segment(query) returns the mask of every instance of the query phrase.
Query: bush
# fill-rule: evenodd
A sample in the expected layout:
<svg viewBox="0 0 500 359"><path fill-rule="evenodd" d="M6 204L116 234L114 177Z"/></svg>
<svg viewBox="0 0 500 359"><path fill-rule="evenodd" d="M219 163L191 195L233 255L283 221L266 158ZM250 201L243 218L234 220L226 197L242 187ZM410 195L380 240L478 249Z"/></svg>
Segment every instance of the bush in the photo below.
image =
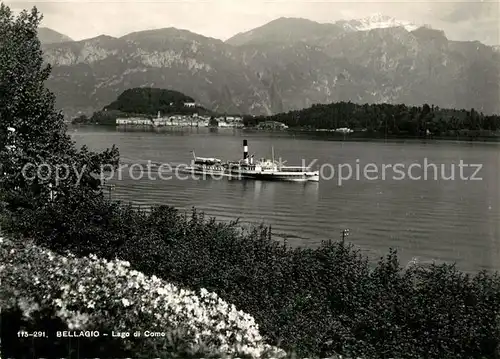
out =
<svg viewBox="0 0 500 359"><path fill-rule="evenodd" d="M351 244L325 242L317 249L291 249L272 240L268 228L262 227L243 232L237 223L221 224L194 210L190 216L166 206L154 207L149 214L116 203L88 202L78 207L76 203L68 208L62 200L53 206L29 213L29 217L17 218L11 222L10 230L16 233L31 233L37 243L61 252L69 248L80 256L92 253L107 259L120 258L131 262L136 269L148 275L155 275L177 285L194 290L205 288L253 316L270 344L282 347L288 352L296 351L299 356L318 355L323 357L335 354L379 358L494 358L499 348L500 279L498 275L482 272L474 276L464 274L451 265L414 266L404 270L399 264L396 252L392 252L373 267Z"/></svg>
<svg viewBox="0 0 500 359"><path fill-rule="evenodd" d="M3 309L10 309L10 322L21 314L29 319L35 312L39 323L46 320L45 328L37 327L36 331L44 331L54 340L56 330L116 332L121 333L130 332L130 338L107 340L103 337L79 340L80 349L78 354L84 356L100 354L95 351L88 352L87 348L100 347L100 352L107 357L115 354L152 357L169 355L192 356L237 355L260 357L274 353L275 357L284 353L264 344L253 318L223 301L215 294L203 289L196 293L178 288L155 277L146 277L143 273L130 269L128 262L99 260L95 255L78 259L70 254L62 256L30 244L18 244L4 239L0 245L0 277L2 281L0 304ZM15 337L7 341L2 337L4 354L12 353L12 343L18 341L17 333L20 328L11 327L7 329ZM136 331L146 331L168 333L164 338L136 338L131 334ZM61 341L51 348L59 353L66 344Z"/></svg>

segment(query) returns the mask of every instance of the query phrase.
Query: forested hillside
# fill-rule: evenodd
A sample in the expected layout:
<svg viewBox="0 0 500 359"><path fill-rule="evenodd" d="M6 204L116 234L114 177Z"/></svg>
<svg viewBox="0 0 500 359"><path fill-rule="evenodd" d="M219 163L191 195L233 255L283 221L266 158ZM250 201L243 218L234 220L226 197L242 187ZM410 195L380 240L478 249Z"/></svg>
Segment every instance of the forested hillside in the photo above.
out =
<svg viewBox="0 0 500 359"><path fill-rule="evenodd" d="M368 104L360 105L349 102L341 102L324 105L315 105L304 110L287 112L267 117L246 117L247 125L270 120L282 122L291 128L332 129L346 127L354 130L399 135L417 136L428 134L439 136L448 136L467 133L477 135L483 135L492 134L500 128L500 115L485 115L473 109L468 110L444 109L431 105L415 106L383 104Z"/></svg>

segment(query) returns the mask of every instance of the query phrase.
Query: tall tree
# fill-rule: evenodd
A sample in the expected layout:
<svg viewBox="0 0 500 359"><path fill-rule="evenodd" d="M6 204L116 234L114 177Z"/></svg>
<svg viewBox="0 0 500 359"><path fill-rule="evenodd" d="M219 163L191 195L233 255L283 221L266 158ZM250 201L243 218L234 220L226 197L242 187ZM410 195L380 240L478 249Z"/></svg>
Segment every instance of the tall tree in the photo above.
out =
<svg viewBox="0 0 500 359"><path fill-rule="evenodd" d="M74 201L101 195L98 175L101 167L107 165L114 166L118 165L118 151L115 147L102 153L94 153L85 148L78 150L67 134L67 130L62 114L55 109L55 97L44 85L50 74L50 66L44 65L40 41L37 36L37 30L42 17L35 6L31 11L23 11L16 17L6 4L0 4L0 164L0 200L12 211L25 208L33 210L46 204L49 197L53 190L57 191L61 200L68 200L72 195ZM55 172L59 166L59 173Z"/></svg>

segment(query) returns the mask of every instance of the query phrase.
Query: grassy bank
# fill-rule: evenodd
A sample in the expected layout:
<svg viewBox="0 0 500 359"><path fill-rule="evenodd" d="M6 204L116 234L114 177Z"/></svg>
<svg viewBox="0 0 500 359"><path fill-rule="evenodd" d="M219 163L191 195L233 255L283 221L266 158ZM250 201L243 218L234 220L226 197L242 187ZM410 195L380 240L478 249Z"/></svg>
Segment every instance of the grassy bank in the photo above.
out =
<svg viewBox="0 0 500 359"><path fill-rule="evenodd" d="M8 226L13 233L24 233L38 244L60 252L69 250L78 255L94 254L107 259L119 258L130 262L133 267L147 275L155 275L174 284L193 290L205 288L253 316L270 344L279 346L289 352L297 352L300 357L315 355L323 357L338 353L369 358L496 358L500 343L500 279L498 275L482 272L473 276L462 273L451 265L402 268L395 252L391 252L372 269L365 258L349 244L326 242L317 249L291 249L274 242L267 228L258 228L248 233L241 233L238 223L222 224L195 211L187 216L170 207L156 207L149 213L138 212L116 203L94 208L75 205L69 208L62 202L46 209L16 214Z"/></svg>

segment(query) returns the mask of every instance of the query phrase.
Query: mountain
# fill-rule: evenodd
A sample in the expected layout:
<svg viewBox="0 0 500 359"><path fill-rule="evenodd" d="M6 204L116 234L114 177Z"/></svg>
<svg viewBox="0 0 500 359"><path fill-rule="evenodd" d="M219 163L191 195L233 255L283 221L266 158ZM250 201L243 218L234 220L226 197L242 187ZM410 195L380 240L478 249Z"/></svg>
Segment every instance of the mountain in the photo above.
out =
<svg viewBox="0 0 500 359"><path fill-rule="evenodd" d="M341 20L334 23L318 23L313 21L300 18L291 18L281 17L253 30L235 35L225 42L231 45L236 46L255 44L283 42L295 42L302 41L306 42L322 40L338 36L346 32L361 31L367 31L375 29L402 27L408 31L413 31L417 29L421 26L405 21L401 21L389 16L385 16L379 13L376 13L368 17L361 19L345 20Z"/></svg>
<svg viewBox="0 0 500 359"><path fill-rule="evenodd" d="M345 30L341 26L333 24L321 24L313 21L300 18L291 18L281 17L253 30L244 33L240 33L225 41L227 44L235 46L269 43L286 43L302 41L303 42L309 42L322 39L326 37L337 36Z"/></svg>
<svg viewBox="0 0 500 359"><path fill-rule="evenodd" d="M367 21L360 27L355 27L356 23L339 22L332 24L320 24L309 20L290 18L280 18L250 32L239 34L226 42L178 29L169 28L136 32L117 39L106 35L81 41L47 44L43 46L45 60L53 66L53 73L47 84L57 95L57 104L69 117L81 112L87 114L102 108L116 99L126 89L140 87L155 87L179 91L194 99L205 108L221 113L265 115L304 108L316 103L328 103L338 101L351 101L359 103L405 103L409 105L433 104L441 107L474 109L486 113L499 112L500 77L499 72L500 53L479 42L449 41L443 31L390 21L383 17L373 17L371 22ZM361 31L356 28L364 29L369 25L375 28Z"/></svg>
<svg viewBox="0 0 500 359"><path fill-rule="evenodd" d="M57 106L70 116L79 112L88 113L101 108L116 99L118 95L128 88L143 87L157 87L179 91L191 97L208 109L219 112L240 113L254 109L259 113L265 113L266 109L260 109L268 103L267 94L260 84L256 73L250 68L243 65L237 51L220 41L183 30L169 28L157 30L138 32L119 38L104 36L76 42L43 46L46 61L53 66L53 73L47 84L57 94Z"/></svg>
<svg viewBox="0 0 500 359"><path fill-rule="evenodd" d="M362 19L346 20L342 20L335 23L341 26L346 30L355 31L368 31L373 29L384 28L402 27L409 31L417 30L420 26L407 21L398 20L392 17L387 16L380 13L376 13L368 17Z"/></svg>
<svg viewBox="0 0 500 359"><path fill-rule="evenodd" d="M188 102L189 103L195 102L194 99L176 91L159 89L157 88L132 88L134 89L129 89L120 94L117 99L104 108L105 111L112 110L120 111L126 113L137 113L151 115L156 115L158 111L163 113L167 112L169 108L173 108L177 111L184 110L185 108L184 103Z"/></svg>
<svg viewBox="0 0 500 359"><path fill-rule="evenodd" d="M39 39L42 44L47 44L60 43L74 41L69 37L49 28L42 27L38 29L38 35Z"/></svg>

